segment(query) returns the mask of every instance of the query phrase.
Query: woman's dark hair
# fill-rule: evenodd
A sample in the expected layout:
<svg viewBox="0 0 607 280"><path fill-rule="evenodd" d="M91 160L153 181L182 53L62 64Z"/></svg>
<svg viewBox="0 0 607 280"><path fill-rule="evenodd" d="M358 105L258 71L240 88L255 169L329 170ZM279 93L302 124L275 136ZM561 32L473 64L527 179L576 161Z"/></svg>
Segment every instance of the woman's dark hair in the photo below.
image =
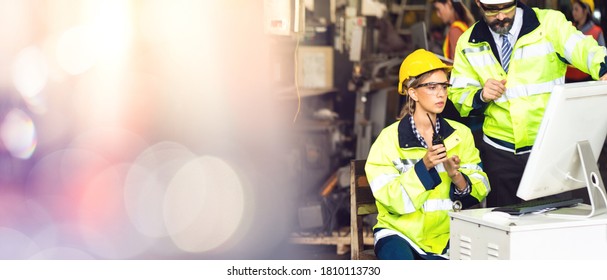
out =
<svg viewBox="0 0 607 280"><path fill-rule="evenodd" d="M435 4L436 2L440 3L445 4L451 2L456 14L456 20L460 20L465 22L468 26L472 26L476 21L472 14L469 10L461 1L462 0L434 0Z"/></svg>
<svg viewBox="0 0 607 280"><path fill-rule="evenodd" d="M596 18L595 19L590 9L590 7L585 3L579 0L574 0L573 3L577 3L586 11L586 21L580 24L582 25L582 26L588 23L588 21L592 21L595 25L600 25L600 24ZM573 8L573 4L572 5L572 10Z"/></svg>

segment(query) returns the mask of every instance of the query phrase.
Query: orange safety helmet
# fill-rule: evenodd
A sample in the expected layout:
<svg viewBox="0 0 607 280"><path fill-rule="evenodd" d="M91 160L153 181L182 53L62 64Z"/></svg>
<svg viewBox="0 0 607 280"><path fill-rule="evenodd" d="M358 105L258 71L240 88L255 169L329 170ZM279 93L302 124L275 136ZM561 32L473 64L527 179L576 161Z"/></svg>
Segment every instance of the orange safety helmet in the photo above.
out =
<svg viewBox="0 0 607 280"><path fill-rule="evenodd" d="M399 94L405 95L405 92L403 90L403 84L405 80L411 77L416 77L422 74L433 70L440 69L444 69L448 71L453 67L445 65L434 53L422 49L418 49L407 56L403 61L400 67L399 73L399 77L398 90Z"/></svg>
<svg viewBox="0 0 607 280"><path fill-rule="evenodd" d="M585 4L589 7L591 15L594 11L594 0L579 0L579 2L581 2ZM577 0L571 0L571 5L573 5L576 1Z"/></svg>

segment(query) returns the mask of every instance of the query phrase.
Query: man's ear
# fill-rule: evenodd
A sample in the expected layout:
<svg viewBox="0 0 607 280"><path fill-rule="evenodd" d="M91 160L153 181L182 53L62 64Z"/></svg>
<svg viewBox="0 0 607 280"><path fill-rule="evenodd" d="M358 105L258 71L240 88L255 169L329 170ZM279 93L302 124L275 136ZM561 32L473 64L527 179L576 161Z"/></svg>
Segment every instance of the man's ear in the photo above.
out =
<svg viewBox="0 0 607 280"><path fill-rule="evenodd" d="M481 8L480 1L479 0L475 0L476 5L480 8Z"/></svg>

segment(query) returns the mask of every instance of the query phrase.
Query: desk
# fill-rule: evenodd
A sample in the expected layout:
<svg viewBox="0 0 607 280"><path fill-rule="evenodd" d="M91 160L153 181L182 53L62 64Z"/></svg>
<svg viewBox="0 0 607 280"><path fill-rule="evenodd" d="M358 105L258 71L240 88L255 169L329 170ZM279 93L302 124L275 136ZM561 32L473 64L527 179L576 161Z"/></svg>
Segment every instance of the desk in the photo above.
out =
<svg viewBox="0 0 607 280"><path fill-rule="evenodd" d="M544 214L529 214L518 217L514 216L507 221L492 221L483 219L483 215L491 210L491 208L482 208L449 213L451 226L450 237L450 259L456 260L475 259L515 259L519 260L526 259L607 259L607 213L587 219L575 219L557 218ZM588 205L579 205L581 209Z"/></svg>

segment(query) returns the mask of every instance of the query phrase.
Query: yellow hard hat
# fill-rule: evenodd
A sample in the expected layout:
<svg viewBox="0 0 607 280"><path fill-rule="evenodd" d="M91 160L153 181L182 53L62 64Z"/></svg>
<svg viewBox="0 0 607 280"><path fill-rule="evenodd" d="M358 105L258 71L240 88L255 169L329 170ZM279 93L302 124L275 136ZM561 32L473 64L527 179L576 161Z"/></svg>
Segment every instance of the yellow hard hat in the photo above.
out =
<svg viewBox="0 0 607 280"><path fill-rule="evenodd" d="M403 88L403 81L411 77L416 77L424 73L434 70L439 69L444 69L449 70L453 67L445 65L434 53L422 49L418 49L407 56L403 61L400 67L399 74L398 92L404 95Z"/></svg>
<svg viewBox="0 0 607 280"><path fill-rule="evenodd" d="M585 4L589 7L590 11L590 13L593 13L594 11L594 0L579 0L579 2L581 2ZM574 5L572 4L578 1L574 0L571 0L571 4Z"/></svg>

